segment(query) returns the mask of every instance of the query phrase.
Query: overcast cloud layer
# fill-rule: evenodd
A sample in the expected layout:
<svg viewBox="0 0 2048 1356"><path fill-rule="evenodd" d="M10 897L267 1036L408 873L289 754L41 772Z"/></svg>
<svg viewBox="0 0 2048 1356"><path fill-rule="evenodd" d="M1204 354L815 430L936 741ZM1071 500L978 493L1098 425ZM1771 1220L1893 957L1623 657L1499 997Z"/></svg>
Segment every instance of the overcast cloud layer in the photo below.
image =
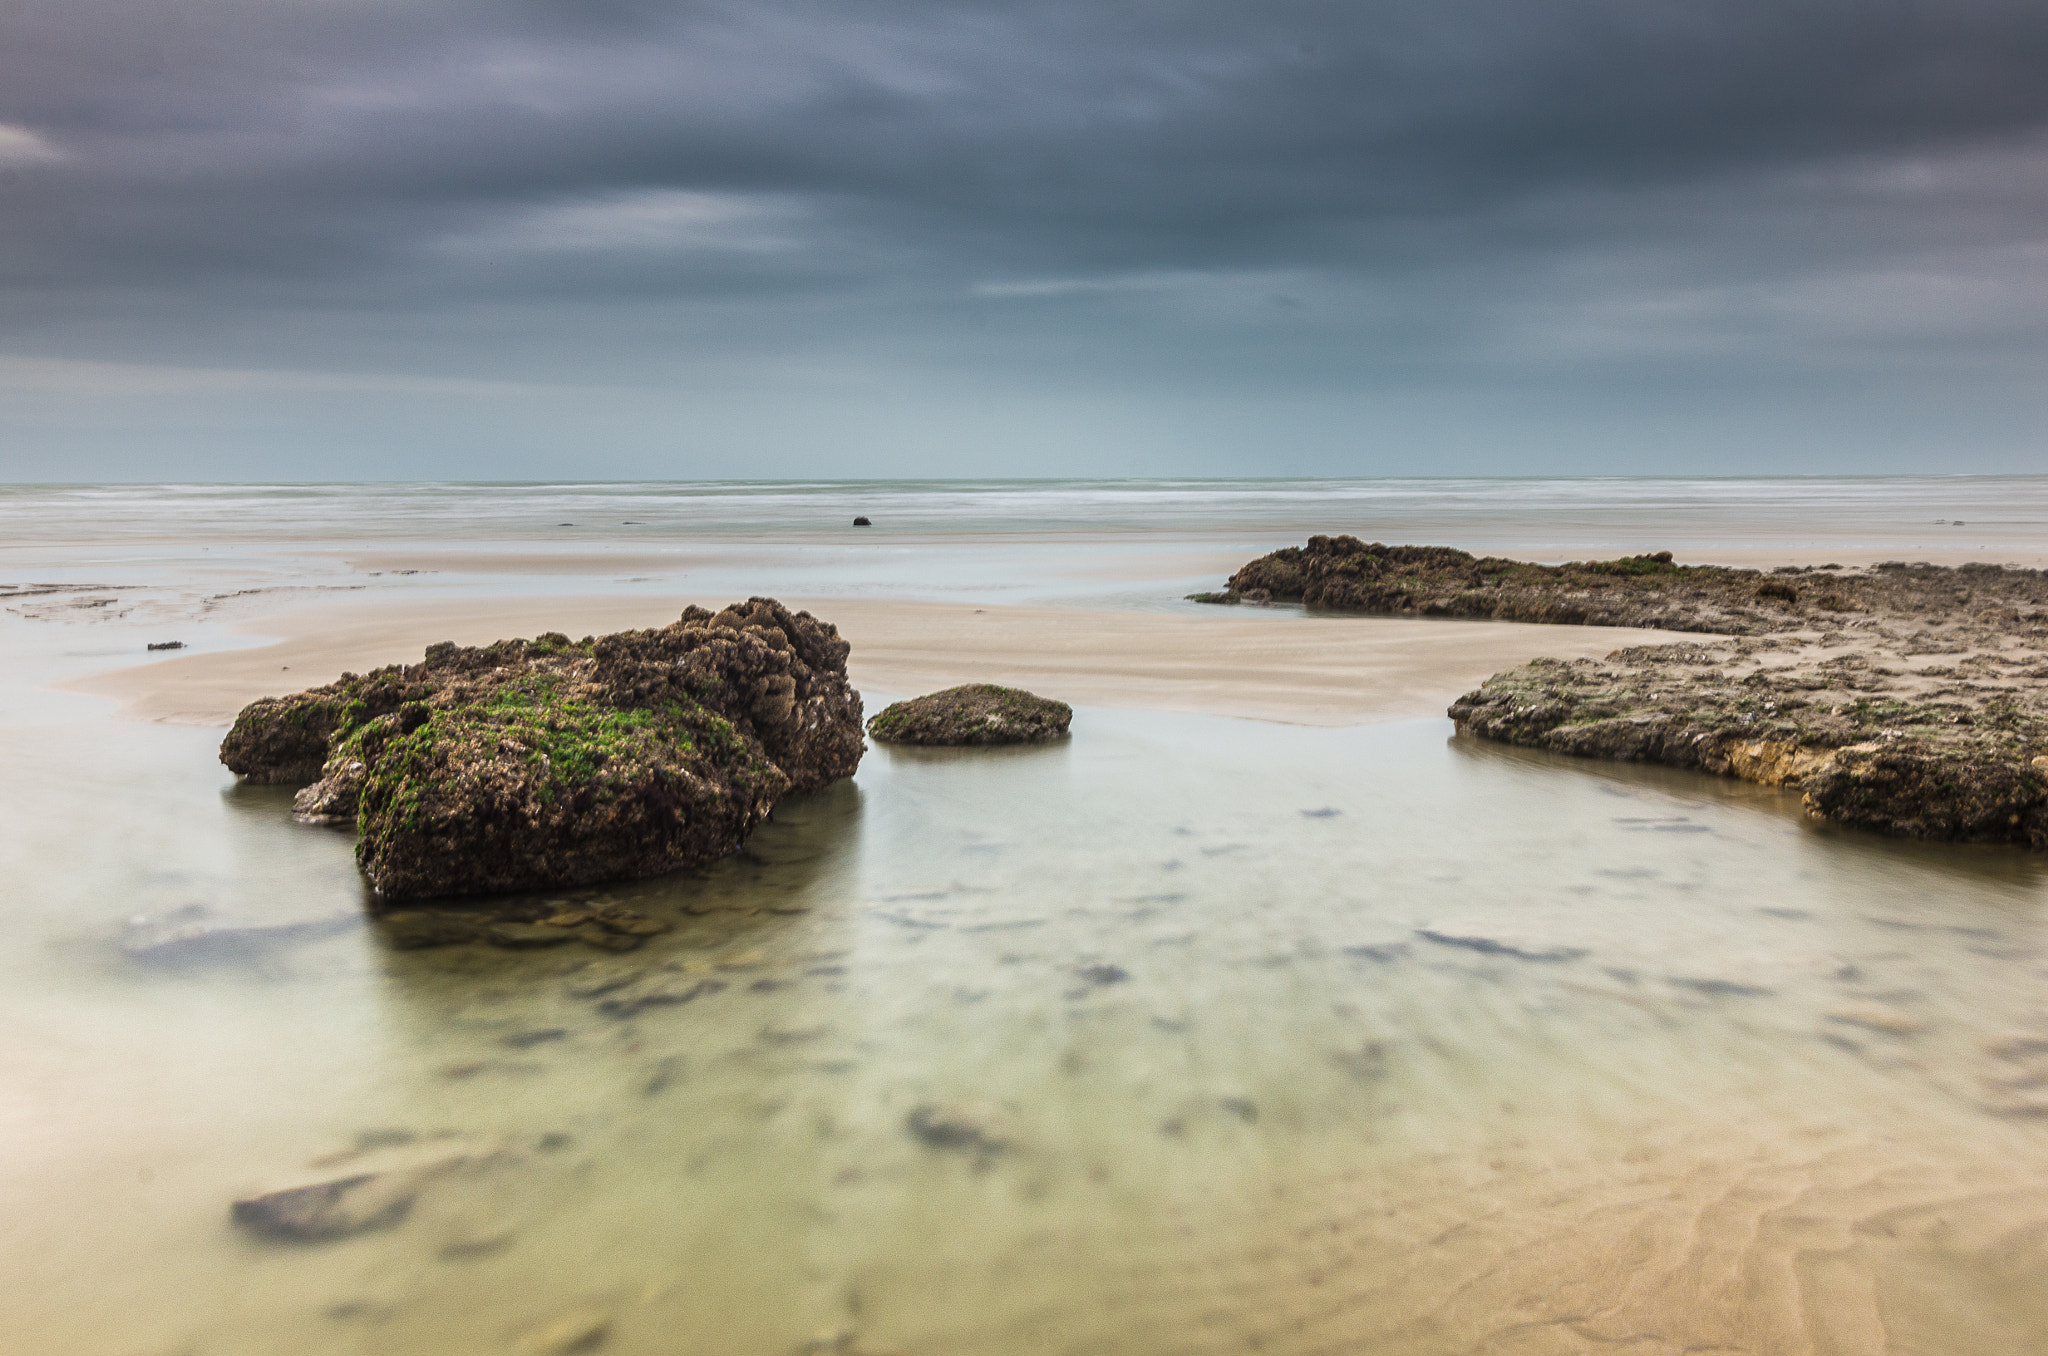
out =
<svg viewBox="0 0 2048 1356"><path fill-rule="evenodd" d="M2048 467L2048 11L2039 0L1430 0L1216 3L527 0L0 0L0 476L11 479L1479 473L2038 470Z"/></svg>

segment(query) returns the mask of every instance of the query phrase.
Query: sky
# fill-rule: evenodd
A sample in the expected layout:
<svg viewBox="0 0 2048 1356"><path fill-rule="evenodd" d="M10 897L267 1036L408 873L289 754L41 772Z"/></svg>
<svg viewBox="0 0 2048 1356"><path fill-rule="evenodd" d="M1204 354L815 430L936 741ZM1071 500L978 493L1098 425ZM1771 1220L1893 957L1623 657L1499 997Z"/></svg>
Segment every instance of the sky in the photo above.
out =
<svg viewBox="0 0 2048 1356"><path fill-rule="evenodd" d="M2048 5L2038 0L947 0L744 0L0 0L0 480L672 479L932 476L1894 473L2048 471Z"/></svg>

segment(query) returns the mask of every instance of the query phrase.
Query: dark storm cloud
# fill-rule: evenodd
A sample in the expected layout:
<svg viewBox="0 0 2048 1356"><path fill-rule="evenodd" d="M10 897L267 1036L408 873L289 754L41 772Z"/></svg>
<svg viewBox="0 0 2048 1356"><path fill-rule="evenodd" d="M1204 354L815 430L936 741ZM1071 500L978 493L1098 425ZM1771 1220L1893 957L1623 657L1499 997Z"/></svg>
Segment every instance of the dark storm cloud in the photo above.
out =
<svg viewBox="0 0 2048 1356"><path fill-rule="evenodd" d="M1494 3L1163 5L485 5L25 4L6 20L0 116L67 154L10 193L9 230L60 278L204 263L348 274L381 251L403 250L469 219L579 195L657 188L806 195L826 214L950 234L993 257L1169 264L1266 257L1322 227L1476 211L1550 188L1651 185L1818 158L1894 153L2031 130L2048 118L2048 10L2036 4Z"/></svg>
<svg viewBox="0 0 2048 1356"><path fill-rule="evenodd" d="M2033 356L2043 339L2039 314L2009 300L2044 235L2048 12L2037 0L1823 3L1752 0L1405 0L1401 3L777 3L666 5L634 0L208 2L0 0L0 352L42 357L371 368L393 361L530 377L550 360L633 374L750 344L770 353L857 337L868 355L906 365L1061 362L1096 379L1230 371L1276 381L1357 371L1513 372L1589 382L1662 351L1676 363L1817 343L1842 356L1905 342L1883 299L1916 296L1917 324L2008 355Z"/></svg>

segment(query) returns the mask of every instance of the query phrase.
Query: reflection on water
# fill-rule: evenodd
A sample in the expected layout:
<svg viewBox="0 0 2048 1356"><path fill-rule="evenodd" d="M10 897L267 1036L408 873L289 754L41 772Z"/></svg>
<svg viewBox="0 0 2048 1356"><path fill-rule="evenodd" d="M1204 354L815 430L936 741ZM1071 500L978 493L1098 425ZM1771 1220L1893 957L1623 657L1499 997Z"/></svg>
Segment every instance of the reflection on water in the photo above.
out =
<svg viewBox="0 0 2048 1356"><path fill-rule="evenodd" d="M347 836L291 825L282 792L224 788L204 732L133 728L11 733L4 1015L0 1252L11 1341L45 1352L995 1352L1740 1350L1970 1352L2048 1350L2048 923L2041 861L2017 853L1898 845L1815 830L1777 792L1446 740L1442 721L1338 731L1084 710L1069 744L1011 752L872 751L857 782L786 804L741 857L693 874L563 897L616 902L676 924L637 952L390 949L363 925ZM330 1242L281 1243L232 1225L229 1203L257 1192L376 1173L408 1193L402 1220ZM243 929L244 943L156 964L135 929L179 920Z"/></svg>

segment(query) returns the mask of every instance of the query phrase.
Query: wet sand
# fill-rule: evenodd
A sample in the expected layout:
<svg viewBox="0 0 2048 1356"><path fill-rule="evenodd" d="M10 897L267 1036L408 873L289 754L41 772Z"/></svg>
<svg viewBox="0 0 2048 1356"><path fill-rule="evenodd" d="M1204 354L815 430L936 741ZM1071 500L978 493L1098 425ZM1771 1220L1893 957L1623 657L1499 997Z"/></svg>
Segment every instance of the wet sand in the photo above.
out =
<svg viewBox="0 0 2048 1356"><path fill-rule="evenodd" d="M1538 656L1598 657L1622 646L1682 638L1651 630L1364 618L1313 618L1240 609L1188 615L838 599L784 600L835 623L852 647L849 671L860 689L898 697L979 680L1022 686L1072 703L1330 725L1441 714L1449 702L1490 674ZM691 601L716 608L732 600L599 598L339 602L281 612L258 623L272 645L174 658L73 681L68 689L116 698L127 717L179 723L226 725L247 701L330 682L341 673L418 660L427 645L445 639L471 645L554 630L576 636L667 624Z"/></svg>
<svg viewBox="0 0 2048 1356"><path fill-rule="evenodd" d="M631 572L672 570L679 564L676 551L551 549L544 554L482 551L467 547L393 552L337 551L323 554L357 572L603 578ZM1765 569L1783 565L1867 568L1883 561L1900 560L1949 566L1981 561L2023 568L2048 568L2048 551L1986 546L1931 546L1920 544L1908 551L1886 546L1829 546L1788 538L1783 543L1761 548L1702 547L1682 553L1682 563ZM1148 551L1099 562L1051 563L1042 571L1045 581L1063 577L1116 580L1208 578L1216 589L1255 553L1242 546L1200 550ZM1628 553L1624 545L1594 552L1557 542L1538 542L1501 552L1514 558L1552 564ZM989 539L928 533L915 539L916 549L936 551L951 547L987 548ZM721 551L717 563L732 566L777 559L778 552ZM843 533L811 537L806 544L825 549L845 549ZM1394 544L1439 544L1435 540L1410 542L1408 534L1380 534ZM1042 544L1046 536L1018 536L1012 545ZM1075 534L1077 547L1099 548L1098 540ZM878 536L872 545L883 548L900 544ZM1475 554L1489 554L1484 546L1473 546Z"/></svg>

